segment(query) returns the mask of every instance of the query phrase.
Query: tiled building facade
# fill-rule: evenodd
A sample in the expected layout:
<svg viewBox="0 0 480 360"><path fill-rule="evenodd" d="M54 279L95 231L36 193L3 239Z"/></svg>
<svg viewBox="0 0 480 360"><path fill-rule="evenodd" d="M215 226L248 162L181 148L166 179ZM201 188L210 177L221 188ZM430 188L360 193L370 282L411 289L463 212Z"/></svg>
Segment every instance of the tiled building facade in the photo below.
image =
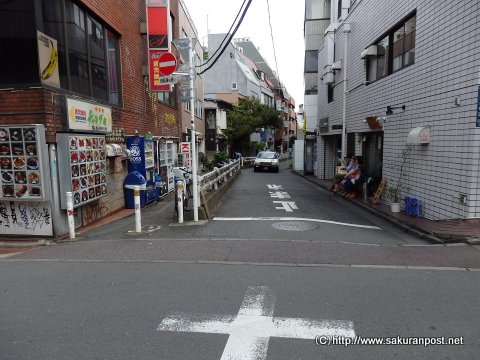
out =
<svg viewBox="0 0 480 360"><path fill-rule="evenodd" d="M333 178L334 166L339 153L339 141L344 123L346 131L345 151L364 157L367 175L374 181L384 178L392 186L399 180L403 149L410 148L402 174L402 182L406 189L404 194L421 200L423 204L423 217L435 220L460 218L467 219L480 217L480 193L478 183L480 167L480 124L478 120L479 86L478 70L480 53L478 49L480 3L474 0L458 1L422 1L418 0L396 1L358 0L347 3L351 6L343 11L336 9L337 2L332 2L332 20L329 29L334 46L328 46L328 39L319 52L319 69L318 114L319 124L317 176L324 179ZM415 139L415 132L422 131L422 139Z"/></svg>

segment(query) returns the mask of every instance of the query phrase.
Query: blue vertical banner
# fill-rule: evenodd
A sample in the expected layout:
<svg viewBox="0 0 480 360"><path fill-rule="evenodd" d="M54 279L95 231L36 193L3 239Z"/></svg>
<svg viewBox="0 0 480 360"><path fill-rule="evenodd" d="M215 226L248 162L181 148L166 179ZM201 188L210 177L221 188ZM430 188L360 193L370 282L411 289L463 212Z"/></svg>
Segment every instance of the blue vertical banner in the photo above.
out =
<svg viewBox="0 0 480 360"><path fill-rule="evenodd" d="M480 127L480 86L478 87L477 98L477 106L476 123L476 127Z"/></svg>

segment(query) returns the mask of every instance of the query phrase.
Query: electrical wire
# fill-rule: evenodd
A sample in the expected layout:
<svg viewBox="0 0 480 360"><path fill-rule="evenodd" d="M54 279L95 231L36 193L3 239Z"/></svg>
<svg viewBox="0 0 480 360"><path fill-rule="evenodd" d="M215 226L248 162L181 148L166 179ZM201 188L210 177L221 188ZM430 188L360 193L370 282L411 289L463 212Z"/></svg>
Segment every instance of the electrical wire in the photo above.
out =
<svg viewBox="0 0 480 360"><path fill-rule="evenodd" d="M247 0L244 0L232 24L230 28L222 41L218 47L215 51L209 58L205 63L196 66L197 68L200 67L207 65L215 56L222 46L223 46L224 42L228 37L238 19Z"/></svg>
<svg viewBox="0 0 480 360"><path fill-rule="evenodd" d="M241 24L243 20L252 1L253 0L248 0L248 2L241 16L241 17L234 30L230 35L227 42L226 42L218 55L212 64L211 64L206 68L196 75L200 75L212 68L214 64L215 64L226 49L230 43L233 37Z"/></svg>
<svg viewBox="0 0 480 360"><path fill-rule="evenodd" d="M268 17L271 35L273 49L275 65L277 75L280 88L281 88L280 75L278 70L277 59L276 55L275 44L273 34L273 29L271 23L271 19L269 2L268 0L267 1Z"/></svg>

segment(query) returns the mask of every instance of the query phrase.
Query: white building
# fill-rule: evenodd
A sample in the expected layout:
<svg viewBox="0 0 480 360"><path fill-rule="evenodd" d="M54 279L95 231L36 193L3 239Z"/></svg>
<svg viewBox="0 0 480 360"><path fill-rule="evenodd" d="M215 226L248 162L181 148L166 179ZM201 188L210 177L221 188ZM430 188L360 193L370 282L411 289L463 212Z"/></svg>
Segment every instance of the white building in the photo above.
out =
<svg viewBox="0 0 480 360"><path fill-rule="evenodd" d="M395 185L399 177L402 150L406 148L408 138L410 153L404 164L402 182L408 190L403 194L422 200L424 217L434 220L461 218L468 219L480 217L480 194L478 184L480 167L479 56L478 47L480 4L477 0L452 1L416 0L345 0L331 2L331 23L325 34L325 44L319 49L318 58L319 71L318 110L319 129L316 176L323 179L333 178L335 162L340 152L352 152L363 157L367 175L378 184L380 179L387 179L388 185ZM342 150L342 132L345 128L345 143Z"/></svg>

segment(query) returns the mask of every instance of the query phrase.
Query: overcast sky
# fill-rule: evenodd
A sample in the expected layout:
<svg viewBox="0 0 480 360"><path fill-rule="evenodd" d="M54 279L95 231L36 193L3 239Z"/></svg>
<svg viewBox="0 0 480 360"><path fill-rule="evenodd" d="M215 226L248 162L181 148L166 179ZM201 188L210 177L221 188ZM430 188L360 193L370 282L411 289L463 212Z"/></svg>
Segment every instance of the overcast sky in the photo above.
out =
<svg viewBox="0 0 480 360"><path fill-rule="evenodd" d="M253 0L241 25L234 38L244 38L248 37L258 49L274 71L278 70L281 81L295 101L297 111L299 104L303 104L303 96L304 40L303 36L304 0L293 1L283 0L268 0L270 8L271 23L276 56L275 60L268 14L267 0ZM226 33L230 28L244 0L184 0L185 3L198 31L201 44L207 44L207 17L208 19L208 33Z"/></svg>

